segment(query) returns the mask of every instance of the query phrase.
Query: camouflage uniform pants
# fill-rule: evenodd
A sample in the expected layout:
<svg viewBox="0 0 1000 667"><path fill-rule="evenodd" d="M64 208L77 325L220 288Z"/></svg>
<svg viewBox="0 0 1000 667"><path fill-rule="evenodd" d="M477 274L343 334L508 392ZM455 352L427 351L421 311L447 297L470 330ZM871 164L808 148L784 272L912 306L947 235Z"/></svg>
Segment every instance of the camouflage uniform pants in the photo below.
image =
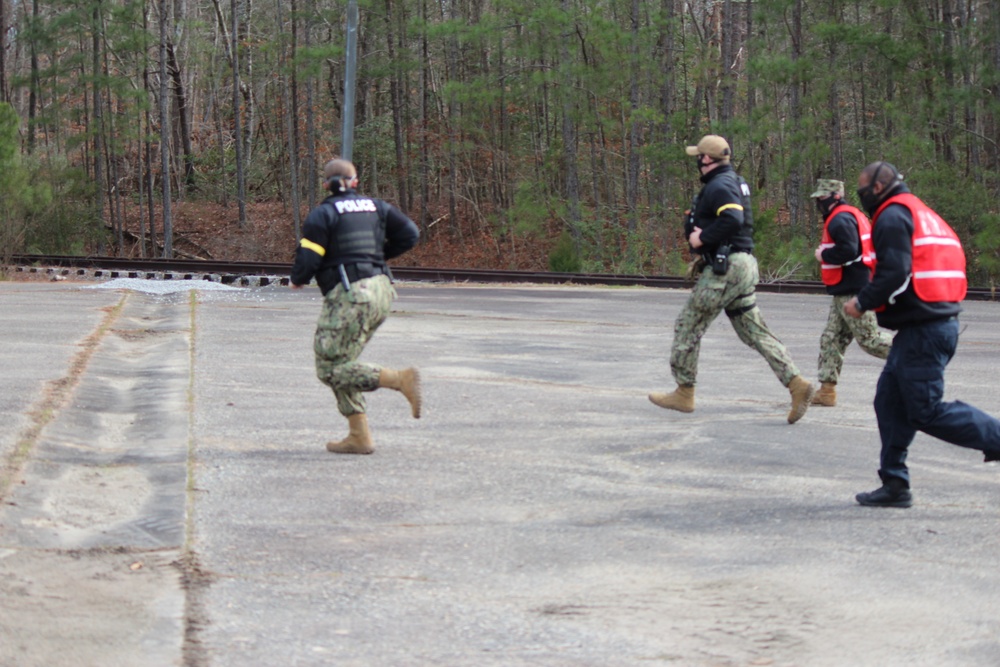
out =
<svg viewBox="0 0 1000 667"><path fill-rule="evenodd" d="M865 311L861 318L852 318L844 313L842 306L855 295L838 295L833 297L826 326L821 336L818 365L819 371L818 377L821 382L837 383L841 372L846 349L853 340L857 340L860 347L869 354L880 359L886 359L891 348L892 338L888 332L879 329L874 311Z"/></svg>
<svg viewBox="0 0 1000 667"><path fill-rule="evenodd" d="M676 382L681 385L695 385L700 343L708 327L721 312L725 311L740 340L763 356L781 383L786 387L799 372L783 344L770 332L755 302L755 288L759 280L757 260L749 253L735 253L730 256L730 267L726 274L721 276L714 274L709 266L704 269L676 321L671 354L671 369Z"/></svg>
<svg viewBox="0 0 1000 667"><path fill-rule="evenodd" d="M344 416L365 412L366 405L362 392L373 391L379 387L380 366L357 361L366 344L388 315L396 293L387 276L382 275L353 282L348 292L339 284L325 296L314 338L315 365L317 378L332 389L336 397L339 411Z"/></svg>

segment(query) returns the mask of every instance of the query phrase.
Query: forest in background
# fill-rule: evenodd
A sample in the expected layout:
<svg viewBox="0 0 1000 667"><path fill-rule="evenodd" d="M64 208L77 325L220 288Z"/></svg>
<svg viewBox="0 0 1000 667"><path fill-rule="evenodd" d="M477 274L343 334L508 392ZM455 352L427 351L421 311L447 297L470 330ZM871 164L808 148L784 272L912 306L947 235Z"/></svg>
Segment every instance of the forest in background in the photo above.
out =
<svg viewBox="0 0 1000 667"><path fill-rule="evenodd" d="M441 265L650 274L678 274L688 257L679 222L699 184L693 161L682 149L710 131L728 137L736 167L752 186L758 255L765 277L813 278L821 222L809 197L815 178L841 178L851 197L862 166L880 158L894 162L914 191L955 227L967 251L972 284L993 285L1000 265L1000 2L984 0L360 0L353 159L359 169L363 191L396 203L420 225L424 240L413 261ZM289 259L307 210L322 198L316 169L339 152L344 99L347 0L0 0L0 247L5 255L16 252L166 256L198 252L180 244L200 219L211 241L257 234L258 240L211 246L242 259Z"/></svg>

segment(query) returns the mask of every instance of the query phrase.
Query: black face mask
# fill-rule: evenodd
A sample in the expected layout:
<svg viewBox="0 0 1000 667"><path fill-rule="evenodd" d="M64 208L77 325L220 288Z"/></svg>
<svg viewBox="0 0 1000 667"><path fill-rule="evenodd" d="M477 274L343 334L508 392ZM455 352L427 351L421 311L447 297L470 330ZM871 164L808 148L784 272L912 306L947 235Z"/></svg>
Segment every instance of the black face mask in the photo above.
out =
<svg viewBox="0 0 1000 667"><path fill-rule="evenodd" d="M838 200L831 196L832 197L827 197L817 198L816 201L817 209L822 216L826 217L835 206L837 204Z"/></svg>
<svg viewBox="0 0 1000 667"><path fill-rule="evenodd" d="M857 194L862 206L869 215L873 215L878 206L880 199L880 194L874 193L874 187L883 168L887 166L894 171L894 168L883 162L879 164L867 185L856 190ZM893 185L900 178L896 173L893 183L883 189L883 194L891 189Z"/></svg>
<svg viewBox="0 0 1000 667"><path fill-rule="evenodd" d="M872 182L856 191L859 199L863 207L869 215L873 214L878 205L878 196L874 191L874 179Z"/></svg>

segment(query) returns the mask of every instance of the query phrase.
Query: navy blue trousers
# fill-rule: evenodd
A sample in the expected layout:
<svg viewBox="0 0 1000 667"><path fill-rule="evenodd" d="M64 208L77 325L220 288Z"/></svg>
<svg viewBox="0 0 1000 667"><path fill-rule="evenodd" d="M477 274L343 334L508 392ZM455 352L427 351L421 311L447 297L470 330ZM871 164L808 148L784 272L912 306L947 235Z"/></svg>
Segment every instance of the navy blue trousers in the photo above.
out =
<svg viewBox="0 0 1000 667"><path fill-rule="evenodd" d="M906 462L908 448L918 431L956 445L986 452L1000 452L1000 421L979 409L960 401L943 402L945 368L955 354L958 338L958 320L953 318L900 329L894 337L891 350L878 382L874 405L882 444L879 475L884 482L893 477L904 479L909 486L909 474Z"/></svg>

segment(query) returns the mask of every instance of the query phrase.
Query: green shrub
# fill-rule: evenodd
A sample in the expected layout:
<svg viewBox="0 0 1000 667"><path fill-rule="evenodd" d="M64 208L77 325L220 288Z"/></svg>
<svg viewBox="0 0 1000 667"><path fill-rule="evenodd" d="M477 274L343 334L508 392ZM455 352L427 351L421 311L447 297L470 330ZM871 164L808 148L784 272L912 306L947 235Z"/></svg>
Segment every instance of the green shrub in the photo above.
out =
<svg viewBox="0 0 1000 667"><path fill-rule="evenodd" d="M0 244L1 260L6 263L11 255L23 252L29 247L33 234L32 218L52 204L52 192L48 181L38 176L39 168L31 165L26 166L22 163L18 132L20 121L12 106L6 103L0 103Z"/></svg>
<svg viewBox="0 0 1000 667"><path fill-rule="evenodd" d="M554 248L549 256L549 265L552 272L567 273L579 273L582 268L582 261L580 255L572 238L568 232L564 231L560 236Z"/></svg>

